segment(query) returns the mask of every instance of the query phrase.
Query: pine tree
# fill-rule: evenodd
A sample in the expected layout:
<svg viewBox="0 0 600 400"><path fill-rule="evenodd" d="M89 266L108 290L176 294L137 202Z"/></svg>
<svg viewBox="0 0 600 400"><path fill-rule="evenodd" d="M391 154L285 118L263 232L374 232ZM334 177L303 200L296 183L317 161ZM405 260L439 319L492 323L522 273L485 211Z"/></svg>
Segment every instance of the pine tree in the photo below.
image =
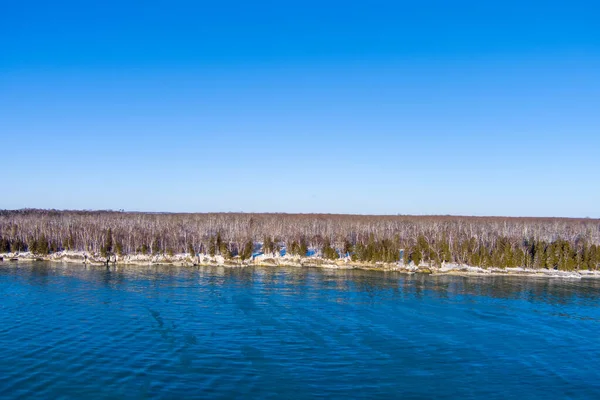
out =
<svg viewBox="0 0 600 400"><path fill-rule="evenodd" d="M515 258L512 246L508 239L503 240L503 246L504 250L502 256L502 261L501 261L504 268L513 268L517 265L516 264Z"/></svg>
<svg viewBox="0 0 600 400"><path fill-rule="evenodd" d="M28 251L34 254L36 254L38 251L38 242L36 238L32 237L28 239L27 246Z"/></svg>
<svg viewBox="0 0 600 400"><path fill-rule="evenodd" d="M270 254L274 252L274 243L270 236L266 235L268 236L265 236L263 242L263 246L262 250L264 254Z"/></svg>
<svg viewBox="0 0 600 400"><path fill-rule="evenodd" d="M527 264L527 257L525 253L522 248L517 248L514 252L514 263L513 265L517 267L527 267L526 262Z"/></svg>
<svg viewBox="0 0 600 400"><path fill-rule="evenodd" d="M534 268L546 268L548 261L547 259L548 257L547 249L546 251L547 246L545 242L537 241L534 246L533 256L534 258Z"/></svg>
<svg viewBox="0 0 600 400"><path fill-rule="evenodd" d="M219 249L220 254L226 259L228 259L232 258L232 254L230 250L228 245L225 242L221 242L221 245Z"/></svg>
<svg viewBox="0 0 600 400"><path fill-rule="evenodd" d="M596 270L600 261L600 251L597 245L591 245L590 248L589 253L590 253L589 257L588 268L590 270Z"/></svg>
<svg viewBox="0 0 600 400"><path fill-rule="evenodd" d="M354 247L350 241L349 240L345 240L344 242L344 246L343 250L344 256L345 258L348 254L352 254Z"/></svg>
<svg viewBox="0 0 600 400"><path fill-rule="evenodd" d="M216 238L216 247L217 249L221 249L223 244L220 232L218 232Z"/></svg>
<svg viewBox="0 0 600 400"><path fill-rule="evenodd" d="M305 238L303 237L302 237L299 244L299 247L300 255L305 258L308 252L308 246Z"/></svg>
<svg viewBox="0 0 600 400"><path fill-rule="evenodd" d="M25 243L21 240L20 239L16 239L10 243L10 251L14 253L22 251L25 251L27 247Z"/></svg>
<svg viewBox="0 0 600 400"><path fill-rule="evenodd" d="M413 249L410 256L411 260L415 266L419 266L423 258L420 246L416 245Z"/></svg>
<svg viewBox="0 0 600 400"><path fill-rule="evenodd" d="M160 239L157 235L152 243L151 250L152 250L152 254L158 254L161 252Z"/></svg>
<svg viewBox="0 0 600 400"><path fill-rule="evenodd" d="M292 241L289 245L286 246L287 250L287 253L291 255L296 255L297 253L298 244L296 241Z"/></svg>
<svg viewBox="0 0 600 400"><path fill-rule="evenodd" d="M6 253L10 252L10 243L7 238L0 237L0 253Z"/></svg>
<svg viewBox="0 0 600 400"><path fill-rule="evenodd" d="M354 251L351 256L352 261L365 261L367 260L366 247L363 243L357 243L354 247Z"/></svg>
<svg viewBox="0 0 600 400"><path fill-rule="evenodd" d="M217 250L216 241L214 237L211 237L209 241L209 243L208 252L211 257L214 257L216 254Z"/></svg>
<svg viewBox="0 0 600 400"><path fill-rule="evenodd" d="M249 259L252 257L253 249L253 242L249 239L245 244L240 255L241 259L244 260Z"/></svg>
<svg viewBox="0 0 600 400"><path fill-rule="evenodd" d="M120 241L116 241L115 247L116 253L118 256L122 256L123 254L123 246L121 242Z"/></svg>
<svg viewBox="0 0 600 400"><path fill-rule="evenodd" d="M446 237L446 235L444 232L440 245L440 249L439 254L440 252L441 261L446 262L450 262L452 259L452 257L449 243Z"/></svg>
<svg viewBox="0 0 600 400"><path fill-rule="evenodd" d="M339 258L339 256L337 252L334 248L331 247L330 240L326 239L324 243L322 248L322 252L323 258L334 260Z"/></svg>
<svg viewBox="0 0 600 400"><path fill-rule="evenodd" d="M430 259L430 247L424 235L420 234L417 238L417 246L424 260L427 261Z"/></svg>
<svg viewBox="0 0 600 400"><path fill-rule="evenodd" d="M100 252L102 257L109 257L112 253L113 243L112 232L111 228L109 228L106 233L104 243L101 247Z"/></svg>
<svg viewBox="0 0 600 400"><path fill-rule="evenodd" d="M40 239L38 240L37 245L37 251L36 253L41 255L45 255L49 254L49 246L48 241L45 235L42 235Z"/></svg>
<svg viewBox="0 0 600 400"><path fill-rule="evenodd" d="M104 246L107 253L112 253L113 249L113 241L112 230L113 229L109 228L106 233Z"/></svg>

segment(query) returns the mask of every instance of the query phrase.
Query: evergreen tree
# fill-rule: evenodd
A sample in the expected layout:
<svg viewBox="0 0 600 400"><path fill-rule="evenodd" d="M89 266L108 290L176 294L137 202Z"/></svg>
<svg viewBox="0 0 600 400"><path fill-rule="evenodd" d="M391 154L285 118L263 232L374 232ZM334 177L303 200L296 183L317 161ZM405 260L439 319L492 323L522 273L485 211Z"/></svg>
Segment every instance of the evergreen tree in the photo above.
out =
<svg viewBox="0 0 600 400"><path fill-rule="evenodd" d="M571 245L567 240L562 241L560 260L560 265L559 269L569 271L575 270L576 266L576 252L572 249Z"/></svg>
<svg viewBox="0 0 600 400"><path fill-rule="evenodd" d="M113 249L113 242L112 229L110 228L106 231L104 247L107 253L112 253Z"/></svg>
<svg viewBox="0 0 600 400"><path fill-rule="evenodd" d="M349 240L345 240L344 243L343 253L345 258L348 254L352 254L354 246L352 244Z"/></svg>
<svg viewBox="0 0 600 400"><path fill-rule="evenodd" d="M322 248L322 252L323 258L329 259L332 260L340 258L336 250L332 247L331 248L330 240L326 239L324 243Z"/></svg>
<svg viewBox="0 0 600 400"><path fill-rule="evenodd" d="M440 249L439 251L442 263L443 262L449 262L452 260L452 256L449 243L446 237L446 235L444 232L440 245Z"/></svg>
<svg viewBox="0 0 600 400"><path fill-rule="evenodd" d="M548 261L548 254L546 249L547 247L546 243L540 241L536 241L533 254L534 260L534 268L546 268Z"/></svg>
<svg viewBox="0 0 600 400"><path fill-rule="evenodd" d="M116 241L115 248L116 253L118 256L122 256L123 254L123 246L121 242L120 241Z"/></svg>
<svg viewBox="0 0 600 400"><path fill-rule="evenodd" d="M37 245L37 251L36 253L41 255L45 255L49 254L49 246L48 241L45 235L42 234L41 238L38 240Z"/></svg>
<svg viewBox="0 0 600 400"><path fill-rule="evenodd" d="M417 246L422 256L422 257L425 261L429 261L431 255L430 252L430 247L428 242L423 234L420 234L417 238Z"/></svg>
<svg viewBox="0 0 600 400"><path fill-rule="evenodd" d="M527 267L527 263L526 265L528 259L523 249L519 248L517 248L514 252L514 263L513 265L517 267Z"/></svg>
<svg viewBox="0 0 600 400"><path fill-rule="evenodd" d="M36 238L35 237L31 237L28 241L27 246L28 251L34 254L37 254L38 250L38 242Z"/></svg>
<svg viewBox="0 0 600 400"><path fill-rule="evenodd" d="M219 249L220 254L226 259L228 259L232 258L232 253L229 248L229 247L225 242L221 242L221 245Z"/></svg>
<svg viewBox="0 0 600 400"><path fill-rule="evenodd" d="M547 247L546 254L547 254L546 259L546 268L549 269L557 269L559 265L559 251L558 247L557 242L553 242Z"/></svg>
<svg viewBox="0 0 600 400"><path fill-rule="evenodd" d="M244 260L249 259L252 257L253 249L253 242L249 239L245 244L240 255L241 259Z"/></svg>
<svg viewBox="0 0 600 400"><path fill-rule="evenodd" d="M62 245L64 249L69 250L74 250L75 244L74 238L73 238L72 234L69 234L63 241Z"/></svg>
<svg viewBox="0 0 600 400"><path fill-rule="evenodd" d="M10 252L10 243L7 238L0 237L0 253L6 253Z"/></svg>
<svg viewBox="0 0 600 400"><path fill-rule="evenodd" d="M507 240L509 239L504 239L502 245L503 249L502 260L501 259L502 268L513 268L516 266L515 257L513 250L512 244Z"/></svg>
<svg viewBox="0 0 600 400"><path fill-rule="evenodd" d="M10 243L10 251L14 253L22 251L25 251L27 247L25 243L21 240L20 239L16 239Z"/></svg>
<svg viewBox="0 0 600 400"><path fill-rule="evenodd" d="M408 265L408 264L410 261L410 252L405 249L404 248L403 254L403 258L402 260L403 264Z"/></svg>
<svg viewBox="0 0 600 400"><path fill-rule="evenodd" d="M352 261L365 261L367 260L367 256L366 247L363 243L357 243L354 247L354 251L351 256Z"/></svg>
<svg viewBox="0 0 600 400"><path fill-rule="evenodd" d="M275 250L275 245L273 241L270 236L266 235L264 238L263 242L263 246L262 250L264 254L270 254L274 252Z"/></svg>
<svg viewBox="0 0 600 400"><path fill-rule="evenodd" d="M156 254L154 255L161 253L160 239L157 235L152 243L151 250L152 250L152 254Z"/></svg>
<svg viewBox="0 0 600 400"><path fill-rule="evenodd" d="M598 265L600 262L600 249L597 245L594 245L590 246L590 256L588 265L588 269L591 270L596 270L598 269Z"/></svg>
<svg viewBox="0 0 600 400"><path fill-rule="evenodd" d="M211 237L209 241L209 243L208 252L211 257L214 257L216 254L217 250L216 241L214 237Z"/></svg>
<svg viewBox="0 0 600 400"><path fill-rule="evenodd" d="M223 244L220 232L218 232L216 238L216 247L217 249L221 249Z"/></svg>
<svg viewBox="0 0 600 400"><path fill-rule="evenodd" d="M102 257L109 257L112 253L113 242L112 237L112 232L110 228L109 228L106 233L104 242L100 249L100 253Z"/></svg>
<svg viewBox="0 0 600 400"><path fill-rule="evenodd" d="M421 251L421 247L417 245L413 249L410 256L411 260L415 266L419 266L423 258Z"/></svg>
<svg viewBox="0 0 600 400"><path fill-rule="evenodd" d="M308 250L308 246L305 239L303 237L298 241L292 241L291 245L288 247L288 251L291 255L295 255L299 256L304 257L307 255Z"/></svg>

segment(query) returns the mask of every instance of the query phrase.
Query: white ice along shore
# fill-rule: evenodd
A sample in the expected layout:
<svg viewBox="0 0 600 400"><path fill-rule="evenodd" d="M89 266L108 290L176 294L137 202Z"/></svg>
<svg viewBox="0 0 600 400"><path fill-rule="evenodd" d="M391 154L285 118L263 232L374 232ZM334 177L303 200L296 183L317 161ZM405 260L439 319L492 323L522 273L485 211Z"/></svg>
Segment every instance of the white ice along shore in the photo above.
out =
<svg viewBox="0 0 600 400"><path fill-rule="evenodd" d="M254 253L251 259L242 260L238 257L227 259L219 255L198 254L194 256L184 253L169 255L163 254L153 255L135 254L119 256L114 254L107 257L82 251L59 251L49 255L41 256L28 252L6 253L0 253L0 261L6 262L15 261L32 261L36 260L56 262L98 265L176 265L183 266L216 265L235 267L258 265L302 267L315 267L339 269L365 269L395 271L410 273L445 274L460 275L509 275L562 278L572 279L591 278L600 278L600 271L581 270L575 271L565 271L542 269L518 268L487 268L451 263L445 263L438 267L423 263L418 266L411 263L407 265L401 262L391 263L375 263L355 262L348 257L332 260L321 258L318 252L312 251L305 257L296 256L288 254L284 251L272 254Z"/></svg>

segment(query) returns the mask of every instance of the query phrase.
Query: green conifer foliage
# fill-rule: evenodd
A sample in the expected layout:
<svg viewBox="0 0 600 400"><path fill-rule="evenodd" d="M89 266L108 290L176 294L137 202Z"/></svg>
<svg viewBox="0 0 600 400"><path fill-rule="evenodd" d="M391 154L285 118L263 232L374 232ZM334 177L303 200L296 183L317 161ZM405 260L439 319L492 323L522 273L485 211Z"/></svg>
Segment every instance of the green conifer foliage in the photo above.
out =
<svg viewBox="0 0 600 400"><path fill-rule="evenodd" d="M0 237L0 253L6 253L10 252L10 243L8 239Z"/></svg>
<svg viewBox="0 0 600 400"><path fill-rule="evenodd" d="M217 250L216 239L213 237L211 237L209 241L208 252L211 257L214 257L216 254Z"/></svg>
<svg viewBox="0 0 600 400"><path fill-rule="evenodd" d="M300 257L305 257L308 251L308 246L305 238L302 238L298 241L292 241L292 242L288 247L288 251L291 255L302 256Z"/></svg>
<svg viewBox="0 0 600 400"><path fill-rule="evenodd" d="M354 252L354 247L350 241L349 240L345 240L344 242L343 255L345 256L348 254L352 254L353 250Z"/></svg>
<svg viewBox="0 0 600 400"><path fill-rule="evenodd" d="M221 245L219 249L220 254L226 259L229 259L233 257L232 253L229 248L229 247L225 242L221 242Z"/></svg>
<svg viewBox="0 0 600 400"><path fill-rule="evenodd" d="M305 238L301 238L300 242L299 243L299 251L300 255L304 257L307 255L308 249L308 245Z"/></svg>
<svg viewBox="0 0 600 400"><path fill-rule="evenodd" d="M273 253L275 250L275 244L270 236L265 236L263 242L263 247L262 249L263 253L268 254Z"/></svg>
<svg viewBox="0 0 600 400"><path fill-rule="evenodd" d="M590 252L588 265L588 269L591 270L596 270L598 269L598 265L600 262L600 251L599 247L595 245L591 245L590 248L589 252Z"/></svg>
<svg viewBox="0 0 600 400"><path fill-rule="evenodd" d="M404 248L403 254L403 258L402 260L403 264L407 265L410 261L410 252L405 249Z"/></svg>
<svg viewBox="0 0 600 400"><path fill-rule="evenodd" d="M439 251L440 257L442 262L450 262L452 259L451 251L450 249L450 245L447 238L445 234L444 234L441 241L439 245Z"/></svg>
<svg viewBox="0 0 600 400"><path fill-rule="evenodd" d="M112 230L113 229L109 228L106 233L105 237L105 241L104 245L105 249L108 253L112 253L113 249L113 237Z"/></svg>
<svg viewBox="0 0 600 400"><path fill-rule="evenodd" d="M216 243L215 241L216 248L220 250L221 249L223 244L220 232L218 232L216 238Z"/></svg>
<svg viewBox="0 0 600 400"><path fill-rule="evenodd" d="M364 261L367 259L366 256L366 249L365 245L360 242L355 245L354 246L354 251L351 256L352 261Z"/></svg>
<svg viewBox="0 0 600 400"><path fill-rule="evenodd" d="M121 241L116 241L115 248L116 253L118 256L122 256L123 254L123 246Z"/></svg>
<svg viewBox="0 0 600 400"><path fill-rule="evenodd" d="M48 241L45 235L42 235L40 239L37 242L37 249L36 254L42 255L46 255L50 253L49 245Z"/></svg>
<svg viewBox="0 0 600 400"><path fill-rule="evenodd" d="M38 250L38 242L36 238L34 237L32 237L28 239L27 243L27 247L28 251L34 254L37 254Z"/></svg>
<svg viewBox="0 0 600 400"><path fill-rule="evenodd" d="M423 234L420 234L417 238L417 247L421 255L423 260L427 262L431 257L431 250L429 244L427 240Z"/></svg>
<svg viewBox="0 0 600 400"><path fill-rule="evenodd" d="M152 254L156 254L154 255L161 253L162 248L161 247L160 239L157 235L153 241L151 246Z"/></svg>
<svg viewBox="0 0 600 400"><path fill-rule="evenodd" d="M13 241L10 244L10 251L14 253L24 251L28 248L27 247L26 243L21 240L18 239Z"/></svg>
<svg viewBox="0 0 600 400"><path fill-rule="evenodd" d="M104 242L100 249L100 253L102 257L108 257L112 254L113 246L113 242L112 231L110 228L105 232Z"/></svg>
<svg viewBox="0 0 600 400"><path fill-rule="evenodd" d="M323 244L322 251L323 258L333 260L340 258L337 252L331 245L330 239L326 239Z"/></svg>
<svg viewBox="0 0 600 400"><path fill-rule="evenodd" d="M415 245L417 246L414 246L411 252L410 258L413 263L415 266L419 266L423 258L422 251L421 253L421 248L419 245Z"/></svg>
<svg viewBox="0 0 600 400"><path fill-rule="evenodd" d="M547 244L541 241L536 241L533 254L534 260L534 268L541 269L546 267L548 263L548 259Z"/></svg>
<svg viewBox="0 0 600 400"><path fill-rule="evenodd" d="M242 260L246 260L251 258L252 257L253 249L253 242L249 239L244 245L244 246L241 253L239 254Z"/></svg>

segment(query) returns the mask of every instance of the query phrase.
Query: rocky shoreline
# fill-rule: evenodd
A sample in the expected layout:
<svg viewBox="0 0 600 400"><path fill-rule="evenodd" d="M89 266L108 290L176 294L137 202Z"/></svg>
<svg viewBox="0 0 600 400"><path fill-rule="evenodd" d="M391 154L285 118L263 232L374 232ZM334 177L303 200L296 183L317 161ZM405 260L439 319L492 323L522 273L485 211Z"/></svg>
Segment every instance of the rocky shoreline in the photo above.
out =
<svg viewBox="0 0 600 400"><path fill-rule="evenodd" d="M317 257L302 257L287 255L283 256L275 255L260 255L244 261L239 258L227 259L221 256L212 256L205 254L199 254L194 257L188 254L160 255L147 255L139 254L119 256L113 255L106 257L86 252L66 251L60 251L49 255L41 256L26 252L0 254L0 261L4 262L33 261L42 261L94 265L144 266L151 265L204 266L219 266L236 267L259 266L310 267L336 269L356 269L386 271L396 271L406 273L419 273L435 275L479 276L504 275L530 277L549 277L578 279L585 278L600 278L600 271L581 270L577 271L563 271L543 269L509 268L485 268L455 264L445 264L440 267L424 264L417 266L411 264L407 265L400 263L372 263L356 262L347 258L335 260L330 260Z"/></svg>

